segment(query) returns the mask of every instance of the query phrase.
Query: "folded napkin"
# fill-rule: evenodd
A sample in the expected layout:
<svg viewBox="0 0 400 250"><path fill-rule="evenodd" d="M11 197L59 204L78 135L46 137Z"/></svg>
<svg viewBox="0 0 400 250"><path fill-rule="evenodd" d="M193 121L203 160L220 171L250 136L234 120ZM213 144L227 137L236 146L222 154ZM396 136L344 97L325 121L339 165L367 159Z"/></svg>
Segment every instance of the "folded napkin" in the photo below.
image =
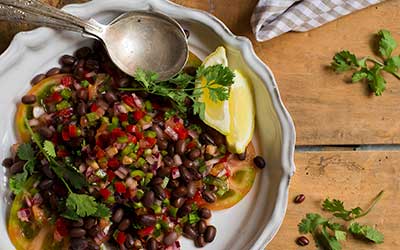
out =
<svg viewBox="0 0 400 250"><path fill-rule="evenodd" d="M253 31L258 41L264 41L275 37L290 31L307 31L320 26L326 23L353 12L383 1L384 0L260 0L255 9L251 21Z"/></svg>

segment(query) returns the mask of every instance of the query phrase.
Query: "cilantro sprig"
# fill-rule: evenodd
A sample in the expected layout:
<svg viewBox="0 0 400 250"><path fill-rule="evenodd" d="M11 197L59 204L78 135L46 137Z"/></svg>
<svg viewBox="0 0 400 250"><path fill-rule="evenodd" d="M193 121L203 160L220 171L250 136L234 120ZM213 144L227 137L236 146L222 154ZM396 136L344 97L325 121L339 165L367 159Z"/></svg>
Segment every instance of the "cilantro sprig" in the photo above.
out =
<svg viewBox="0 0 400 250"><path fill-rule="evenodd" d="M36 163L36 158L35 153L31 145L27 143L26 143L19 145L17 152L17 156L22 160L26 161L26 162L23 167L23 172L17 174L11 177L9 181L9 186L11 191L16 195L17 195L23 191L23 187L29 176L33 174L35 165Z"/></svg>
<svg viewBox="0 0 400 250"><path fill-rule="evenodd" d="M140 86L129 88L121 88L122 91L144 91L152 94L170 98L178 111L182 113L186 113L188 109L187 100L193 101L193 114L199 114L200 118L204 118L205 110L205 104L200 99L206 89L210 98L213 102L228 100L230 92L230 86L233 84L234 74L228 67L219 64L207 67L201 66L197 69L195 78L185 73L181 73L167 81L158 81L158 75L157 73L145 71L141 69L137 70L134 76L135 80L140 84Z"/></svg>
<svg viewBox="0 0 400 250"><path fill-rule="evenodd" d="M93 216L105 218L106 217L110 217L111 212L105 205L97 202L94 197L84 194L75 193L72 189L70 185L71 184L73 188L79 190L87 185L85 178L77 170L69 168L56 160L56 152L54 144L50 141L46 140L42 143L42 140L39 134L35 133L30 126L28 120L25 118L24 122L31 136L33 142L38 146L39 150L47 160L50 166L60 180L63 182L69 193L68 197L66 200L66 206L67 210L61 215L66 218L76 220L82 217ZM19 155L32 160L34 155L32 147L24 146L20 151Z"/></svg>
<svg viewBox="0 0 400 250"><path fill-rule="evenodd" d="M354 221L355 220L368 214L382 197L384 191L381 191L374 199L371 205L368 209L364 210L362 208L358 207L350 209L346 209L343 202L337 199L329 200L331 199L325 199L322 206L325 211L331 212L334 217L351 223L348 225L335 222L333 218L328 219L317 213L308 213L301 221L298 225L298 229L300 233L305 234L311 233L317 245L323 249L330 250L341 250L342 248L340 241L346 240L348 234L352 235L357 239L367 240L377 244L383 243L384 238L383 234L374 228L368 225L362 225Z"/></svg>
<svg viewBox="0 0 400 250"><path fill-rule="evenodd" d="M398 72L400 68L400 56L396 55L392 55L394 50L397 48L397 43L388 30L380 30L377 34L379 38L379 53L383 61L369 56L358 58L352 53L346 50L341 51L334 56L331 66L337 73L353 70L355 71L352 76L352 82L359 82L365 80L368 84L370 90L374 92L376 96L380 96L386 88L386 81L381 73L385 71L393 75L400 80L400 75Z"/></svg>

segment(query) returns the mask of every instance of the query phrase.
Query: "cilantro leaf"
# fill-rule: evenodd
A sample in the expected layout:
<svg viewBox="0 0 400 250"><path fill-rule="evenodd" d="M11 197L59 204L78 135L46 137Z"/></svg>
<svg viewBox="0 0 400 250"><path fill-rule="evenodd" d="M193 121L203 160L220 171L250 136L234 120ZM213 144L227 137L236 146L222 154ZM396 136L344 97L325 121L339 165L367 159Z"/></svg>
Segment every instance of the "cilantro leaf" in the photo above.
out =
<svg viewBox="0 0 400 250"><path fill-rule="evenodd" d="M300 233L313 233L319 225L321 225L327 223L328 221L327 219L322 217L321 215L314 213L308 213L305 218L304 217L298 226L298 228Z"/></svg>
<svg viewBox="0 0 400 250"><path fill-rule="evenodd" d="M9 187L12 192L16 195L20 194L23 190L24 185L26 182L28 178L28 174L27 171L24 171L21 173L16 174L9 179Z"/></svg>
<svg viewBox="0 0 400 250"><path fill-rule="evenodd" d="M394 39L391 34L388 30L380 30L378 33L379 38L380 36L379 45L379 51L383 57L387 58L391 57L391 55L393 51L397 46L397 42Z"/></svg>
<svg viewBox="0 0 400 250"><path fill-rule="evenodd" d="M179 74L175 77L168 81L174 84L179 88L183 89L188 87L189 85L193 83L194 77L190 75L185 73L180 73L182 74Z"/></svg>
<svg viewBox="0 0 400 250"><path fill-rule="evenodd" d="M143 84L146 89L148 89L158 78L158 74L154 72L146 71L142 69L138 68L134 76L135 80Z"/></svg>
<svg viewBox="0 0 400 250"><path fill-rule="evenodd" d="M335 236L338 241L342 241L346 240L347 233L345 231L337 230L335 232Z"/></svg>
<svg viewBox="0 0 400 250"><path fill-rule="evenodd" d="M382 233L370 226L366 225L361 225L358 223L354 222L353 224L352 222L349 228L349 232L357 237L362 237L360 238L366 239L378 244L383 243L384 239L384 237Z"/></svg>
<svg viewBox="0 0 400 250"><path fill-rule="evenodd" d="M205 104L202 102L195 102L193 105L193 111L195 115L198 114L200 118L204 120L205 118Z"/></svg>
<svg viewBox="0 0 400 250"><path fill-rule="evenodd" d="M95 215L97 211L98 205L96 202L94 197L88 195L82 194L70 193L66 201L66 204L67 208L75 212L78 216L83 217Z"/></svg>
<svg viewBox="0 0 400 250"><path fill-rule="evenodd" d="M55 147L53 143L51 141L45 140L43 146L44 151L48 154L47 155L53 158L57 157L56 156Z"/></svg>
<svg viewBox="0 0 400 250"><path fill-rule="evenodd" d="M357 59L355 55L346 50L343 50L338 53L337 52L333 58L333 62L331 63L331 67L337 72L342 72L347 71L351 69L358 68L359 66L358 60Z"/></svg>
<svg viewBox="0 0 400 250"><path fill-rule="evenodd" d="M77 215L77 213L72 210L67 208L61 215L63 217L67 219L73 220L76 221L80 219L81 217Z"/></svg>
<svg viewBox="0 0 400 250"><path fill-rule="evenodd" d="M324 210L331 212L332 212L335 217L341 218L344 220L348 221L353 219L361 214L362 210L359 206L350 210L345 209L342 201L335 199L331 200L328 198L326 199L325 199L322 206Z"/></svg>
<svg viewBox="0 0 400 250"><path fill-rule="evenodd" d="M110 218L111 214L111 212L109 208L103 204L101 203L99 203L97 207L97 209L94 215L93 216L101 218Z"/></svg>
<svg viewBox="0 0 400 250"><path fill-rule="evenodd" d="M352 76L352 80L353 84L354 82L358 82L362 80L367 78L368 76L368 70L364 69L360 69L362 70L355 72Z"/></svg>
<svg viewBox="0 0 400 250"><path fill-rule="evenodd" d="M400 66L400 56L394 56L389 58L385 61L385 63L384 70L390 73L395 73L399 70Z"/></svg>
<svg viewBox="0 0 400 250"><path fill-rule="evenodd" d="M217 84L222 86L229 87L233 82L235 75L229 68L222 65L222 64L219 64L215 65L206 67L202 66L199 67L196 73L196 79L201 79L203 76L207 81L207 85L212 85L210 86Z"/></svg>
<svg viewBox="0 0 400 250"><path fill-rule="evenodd" d="M26 143L19 145L17 152L18 157L22 160L28 161L34 159L35 159L35 154L33 149L31 145L27 143Z"/></svg>
<svg viewBox="0 0 400 250"><path fill-rule="evenodd" d="M382 95L383 92L386 88L386 82L381 73L382 67L376 64L372 69L368 71L368 75L367 77L369 86L372 91L375 92L375 95L378 96Z"/></svg>

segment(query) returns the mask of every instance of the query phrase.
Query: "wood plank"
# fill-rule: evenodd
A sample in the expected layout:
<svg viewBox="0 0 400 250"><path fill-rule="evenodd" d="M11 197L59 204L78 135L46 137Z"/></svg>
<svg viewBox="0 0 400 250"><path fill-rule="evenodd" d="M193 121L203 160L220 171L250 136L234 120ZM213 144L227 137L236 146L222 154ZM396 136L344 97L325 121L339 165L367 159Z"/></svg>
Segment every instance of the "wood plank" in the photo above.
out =
<svg viewBox="0 0 400 250"><path fill-rule="evenodd" d="M384 196L373 211L365 217L360 219L360 222L375 225L385 235L385 243L378 245L369 244L355 240L351 238L343 244L343 249L372 250L389 250L400 249L400 229L399 225L400 219L400 183L400 170L398 166L400 162L400 152L370 152L366 151L352 152L328 152L296 153L297 172L291 183L290 190L290 199L286 216L280 231L267 248L267 250L297 249L295 241L298 236L297 225L307 212L326 214L320 208L321 201L327 197L343 200L346 207L353 207L360 206L365 208L369 205L373 197L381 190L385 190ZM301 204L295 204L291 201L297 195L303 193L307 199ZM301 249L308 250L314 250L315 246L311 244Z"/></svg>

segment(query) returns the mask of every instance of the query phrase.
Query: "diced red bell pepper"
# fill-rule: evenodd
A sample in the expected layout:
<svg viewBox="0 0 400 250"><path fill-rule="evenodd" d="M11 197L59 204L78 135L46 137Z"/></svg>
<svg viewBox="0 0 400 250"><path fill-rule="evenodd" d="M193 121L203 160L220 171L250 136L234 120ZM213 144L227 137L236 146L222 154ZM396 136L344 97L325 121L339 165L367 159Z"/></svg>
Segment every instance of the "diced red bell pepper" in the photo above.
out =
<svg viewBox="0 0 400 250"><path fill-rule="evenodd" d="M64 149L59 149L57 152L57 157L61 158L65 157L69 155L68 153L69 152Z"/></svg>
<svg viewBox="0 0 400 250"><path fill-rule="evenodd" d="M109 146L110 144L110 140L109 135L105 134L101 134L97 137L96 144L97 146L101 148L105 148Z"/></svg>
<svg viewBox="0 0 400 250"><path fill-rule="evenodd" d="M126 95L122 96L122 99L124 103L131 107L136 107L134 100L135 99L131 96L129 95Z"/></svg>
<svg viewBox="0 0 400 250"><path fill-rule="evenodd" d="M114 158L111 159L107 161L109 162L107 164L109 167L114 169L120 166L120 163L118 159Z"/></svg>
<svg viewBox="0 0 400 250"><path fill-rule="evenodd" d="M119 231L117 235L117 236L116 240L119 245L123 245L125 243L126 239L126 234L123 232Z"/></svg>
<svg viewBox="0 0 400 250"><path fill-rule="evenodd" d="M196 142L194 141L192 141L187 144L187 149L192 149L196 147Z"/></svg>
<svg viewBox="0 0 400 250"><path fill-rule="evenodd" d="M69 76L64 76L61 80L61 84L67 87L69 87L73 84L74 80L73 77Z"/></svg>
<svg viewBox="0 0 400 250"><path fill-rule="evenodd" d="M53 94L46 98L45 103L47 104L54 103L58 103L62 101L63 99L63 98L59 92L54 92Z"/></svg>
<svg viewBox="0 0 400 250"><path fill-rule="evenodd" d="M228 176L228 179L231 175L232 174L231 171L230 167L229 167L227 163L225 169L226 170L226 174L225 174L227 178Z"/></svg>
<svg viewBox="0 0 400 250"><path fill-rule="evenodd" d="M116 176L114 172L110 169L111 170L107 170L108 181L111 182L115 179Z"/></svg>
<svg viewBox="0 0 400 250"><path fill-rule="evenodd" d="M224 157L220 159L218 163L224 163L228 161L229 153L227 153Z"/></svg>
<svg viewBox="0 0 400 250"><path fill-rule="evenodd" d="M105 188L101 189L100 188L99 192L101 196L102 196L104 200L106 200L110 197L111 193L111 191L109 189Z"/></svg>
<svg viewBox="0 0 400 250"><path fill-rule="evenodd" d="M205 200L202 198L201 193L200 191L197 191L195 195L192 199L192 201L193 201L199 206L206 204Z"/></svg>
<svg viewBox="0 0 400 250"><path fill-rule="evenodd" d="M152 103L152 108L157 110L161 108L161 106L157 103Z"/></svg>
<svg viewBox="0 0 400 250"><path fill-rule="evenodd" d="M68 127L68 132L70 137L73 138L78 137L78 129L76 125L70 124Z"/></svg>
<svg viewBox="0 0 400 250"><path fill-rule="evenodd" d="M171 192L169 190L165 189L165 192L164 190L166 197L167 198L169 199L171 196Z"/></svg>
<svg viewBox="0 0 400 250"><path fill-rule="evenodd" d="M156 138L146 137L145 140L146 144L145 142L145 148L151 148L156 144L157 140Z"/></svg>
<svg viewBox="0 0 400 250"><path fill-rule="evenodd" d="M145 116L145 112L141 110L136 110L133 114L134 119L137 121L138 121L144 117Z"/></svg>
<svg viewBox="0 0 400 250"><path fill-rule="evenodd" d="M95 103L93 103L90 108L91 112L96 112L99 108L99 106Z"/></svg>
<svg viewBox="0 0 400 250"><path fill-rule="evenodd" d="M129 125L126 127L126 131L130 133L136 133L137 129L138 128L134 125Z"/></svg>
<svg viewBox="0 0 400 250"><path fill-rule="evenodd" d="M188 137L188 131L184 126L184 125L180 123L176 123L175 128L174 126L174 130L178 135L179 139L184 140Z"/></svg>
<svg viewBox="0 0 400 250"><path fill-rule="evenodd" d="M59 234L60 235L63 237L64 237L68 236L69 232L67 225L67 224L66 220L62 218L58 218L56 221L55 226L56 226L56 230Z"/></svg>
<svg viewBox="0 0 400 250"><path fill-rule="evenodd" d="M154 231L154 226L150 226L143 229L137 231L139 232L137 232L139 236L143 238L147 236L152 234Z"/></svg>
<svg viewBox="0 0 400 250"><path fill-rule="evenodd" d="M124 113L120 114L118 117L119 121L123 122L128 121L128 115Z"/></svg>
<svg viewBox="0 0 400 250"><path fill-rule="evenodd" d="M125 184L124 184L121 182L115 182L114 185L116 192L117 192L121 194L122 194L126 192L126 188Z"/></svg>
<svg viewBox="0 0 400 250"><path fill-rule="evenodd" d="M135 135L136 136L138 140L140 140L144 138L144 136L142 132L136 132Z"/></svg>
<svg viewBox="0 0 400 250"><path fill-rule="evenodd" d="M73 109L71 108L68 108L58 111L58 116L64 118L68 118L72 116L73 114Z"/></svg>
<svg viewBox="0 0 400 250"><path fill-rule="evenodd" d="M136 154L139 158L140 157L143 155L144 151L144 149L143 148L139 148Z"/></svg>
<svg viewBox="0 0 400 250"><path fill-rule="evenodd" d="M113 139L115 139L119 137L125 136L126 135L124 131L123 132L121 128L114 128L111 133Z"/></svg>
<svg viewBox="0 0 400 250"><path fill-rule="evenodd" d="M105 155L105 151L98 147L97 146L96 158L99 159L103 158Z"/></svg>
<svg viewBox="0 0 400 250"><path fill-rule="evenodd" d="M69 141L70 139L69 133L68 130L64 129L62 131L62 139L65 141Z"/></svg>
<svg viewBox="0 0 400 250"><path fill-rule="evenodd" d="M137 143L137 138L134 136L130 134L126 135L128 136L128 141L135 144Z"/></svg>

